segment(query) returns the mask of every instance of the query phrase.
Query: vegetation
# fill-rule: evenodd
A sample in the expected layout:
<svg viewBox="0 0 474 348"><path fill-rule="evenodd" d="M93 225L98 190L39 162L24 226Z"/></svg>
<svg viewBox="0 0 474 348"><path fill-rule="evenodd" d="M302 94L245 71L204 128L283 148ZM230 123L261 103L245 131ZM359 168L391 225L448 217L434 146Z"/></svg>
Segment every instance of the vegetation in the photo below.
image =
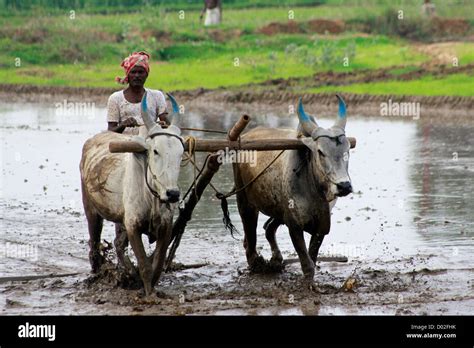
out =
<svg viewBox="0 0 474 348"><path fill-rule="evenodd" d="M377 82L358 84L354 84L346 86L327 86L319 88L308 89L306 92L316 93L325 92L344 92L360 94L389 95L407 95L440 96L473 96L473 76L465 74L454 74L443 77L426 76L419 79L406 81L391 81Z"/></svg>
<svg viewBox="0 0 474 348"><path fill-rule="evenodd" d="M310 76L318 72L333 71L339 72L394 67L391 72L394 76L408 72L433 58L413 44L408 39L424 39L426 22L419 20L419 5L401 0L362 0L349 2L337 0L257 0L225 1L224 22L217 28L204 28L198 17L203 1L179 0L172 3L162 0L144 0L139 2L128 0L77 0L73 1L53 0L0 0L0 15L5 15L0 31L0 77L3 83L105 87L115 87L114 77L123 73L119 65L124 56L135 50L146 50L152 54L152 72L149 78L150 86L167 90L203 88L230 87L261 82L269 79ZM349 31L336 35L315 34L310 32L293 34L277 32L270 36L260 33L261 27L274 22L287 23L290 9L298 24L320 18L345 20ZM437 4L438 15L445 17L456 16L470 20L474 19L474 2L460 0L447 0ZM458 43L451 48L462 66L474 62L474 43ZM401 24L393 19L399 6L403 8L408 21ZM359 26L370 34L359 33ZM447 79L446 83L454 83L456 79ZM371 88L370 94L378 92ZM177 9L186 9L180 14Z"/></svg>
<svg viewBox="0 0 474 348"><path fill-rule="evenodd" d="M88 13L120 13L134 11L140 11L143 7L150 8L157 7L165 9L169 11L184 10L201 10L203 7L203 0L173 0L175 1L164 0L82 0L0 0L0 8L4 9L1 13L25 13L29 14L35 11L41 10L47 13L56 13L62 10L69 10L71 9L82 10ZM324 4L325 0L229 0L225 0L225 7L234 9L241 8L254 8L269 7L292 6L312 6Z"/></svg>

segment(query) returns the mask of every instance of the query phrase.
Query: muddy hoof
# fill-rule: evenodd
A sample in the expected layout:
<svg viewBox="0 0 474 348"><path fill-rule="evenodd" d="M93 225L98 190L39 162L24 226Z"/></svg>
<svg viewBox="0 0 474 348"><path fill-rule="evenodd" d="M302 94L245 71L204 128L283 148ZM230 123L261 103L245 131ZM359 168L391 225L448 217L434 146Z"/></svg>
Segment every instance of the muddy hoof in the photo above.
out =
<svg viewBox="0 0 474 348"><path fill-rule="evenodd" d="M132 290L136 290L144 288L143 287L143 283L138 273L134 274L133 275L128 273L120 272L120 275L118 281L118 286L119 286L124 289Z"/></svg>
<svg viewBox="0 0 474 348"><path fill-rule="evenodd" d="M252 273L264 273L268 271L267 263L263 257L262 256L258 256L254 258L253 259L249 264L249 268Z"/></svg>
<svg viewBox="0 0 474 348"><path fill-rule="evenodd" d="M100 254L96 254L98 253L89 256L92 272L92 273L96 274L100 272L103 264L105 263L106 259Z"/></svg>
<svg viewBox="0 0 474 348"><path fill-rule="evenodd" d="M273 258L273 256L270 260L269 264L268 262L268 267L270 272L279 273L280 273L284 270L284 266L283 261L281 258Z"/></svg>
<svg viewBox="0 0 474 348"><path fill-rule="evenodd" d="M158 298L158 296L154 293L146 294L146 293L145 289L142 288L137 294L137 296L135 298L135 302L138 304L146 305L157 304Z"/></svg>
<svg viewBox="0 0 474 348"><path fill-rule="evenodd" d="M319 293L320 291L320 290L317 284L311 279L305 279L304 282L306 289L307 289L312 292Z"/></svg>
<svg viewBox="0 0 474 348"><path fill-rule="evenodd" d="M139 273L138 269L134 266L129 267L119 264L118 266L120 273L121 273L125 276L132 278L139 278Z"/></svg>

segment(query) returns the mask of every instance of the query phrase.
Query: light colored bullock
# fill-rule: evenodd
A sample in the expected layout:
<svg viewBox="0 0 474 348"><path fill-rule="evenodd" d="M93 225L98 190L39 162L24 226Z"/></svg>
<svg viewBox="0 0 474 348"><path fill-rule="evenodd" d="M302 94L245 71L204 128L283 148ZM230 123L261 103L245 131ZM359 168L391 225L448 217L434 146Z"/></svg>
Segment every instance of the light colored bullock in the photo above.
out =
<svg viewBox="0 0 474 348"><path fill-rule="evenodd" d="M168 245L172 234L173 213L180 194L177 184L181 160L184 148L180 130L175 124L163 129L148 113L147 104L147 96L145 92L141 105L145 126L140 129L141 136L130 136L108 131L100 133L89 139L84 144L80 168L83 201L90 237L90 250L89 257L93 273L99 271L103 258L99 249L102 226L104 218L124 227L126 234L118 227L115 245L119 262L128 272L133 272L133 266L124 251L129 240L138 262L139 271L147 295L151 294L154 285L161 275ZM147 234L152 240L156 239L156 249L151 257L147 257L141 238L141 234ZM108 148L111 141L121 141L128 142L130 153L111 153ZM173 105L174 114L173 121L177 118L177 105L173 98L169 95Z"/></svg>

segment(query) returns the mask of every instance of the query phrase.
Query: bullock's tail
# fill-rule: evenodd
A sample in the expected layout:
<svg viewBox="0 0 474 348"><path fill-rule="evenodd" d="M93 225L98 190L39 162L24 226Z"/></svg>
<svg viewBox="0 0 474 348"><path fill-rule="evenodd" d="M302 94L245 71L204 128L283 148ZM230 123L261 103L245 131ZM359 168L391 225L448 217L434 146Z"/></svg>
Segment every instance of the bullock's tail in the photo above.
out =
<svg viewBox="0 0 474 348"><path fill-rule="evenodd" d="M234 233L238 232L238 231L231 221L229 212L228 207L227 199L226 195L223 194L219 192L216 192L216 197L221 200L221 207L223 214L223 221L225 228L225 229L230 231L232 237L234 238Z"/></svg>

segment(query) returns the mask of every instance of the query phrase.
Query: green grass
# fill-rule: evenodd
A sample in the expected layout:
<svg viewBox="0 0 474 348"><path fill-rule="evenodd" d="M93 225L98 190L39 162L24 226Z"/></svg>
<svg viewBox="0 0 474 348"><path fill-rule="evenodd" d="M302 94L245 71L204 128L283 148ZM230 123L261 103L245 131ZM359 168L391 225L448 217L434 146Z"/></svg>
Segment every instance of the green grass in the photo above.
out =
<svg viewBox="0 0 474 348"><path fill-rule="evenodd" d="M404 67L391 69L388 73L392 75L395 76L403 75L417 70L419 68L416 66L410 66L412 65Z"/></svg>
<svg viewBox="0 0 474 348"><path fill-rule="evenodd" d="M341 19L346 20L380 15L389 7L402 8L409 17L419 15L419 3L405 0L364 0L352 1L326 0L323 6L293 6L310 3L310 0L282 1L287 6L260 8L238 8L237 1L224 8L224 22L219 28L224 37L216 40L216 28L204 28L199 21L199 11L192 9L195 4L183 6L188 0L175 3L174 7L139 7L140 11L109 14L89 14L99 9L92 7L76 11L76 18L71 20L68 12L57 11L53 16L43 15L28 16L28 11L1 18L0 35L0 78L3 83L68 86L115 87L114 77L123 73L119 65L123 57L136 50L146 50L151 53L153 62L148 86L167 90L226 87L232 87L250 83L256 83L275 78L302 77L325 71L349 71L397 66L391 73L396 75L408 72L430 59L407 41L381 36L371 36L348 32L337 36L311 35L305 34L265 36L257 33L257 29L271 22L288 22L288 10L294 11L294 19L301 22L317 18ZM474 18L474 1L447 0L437 5L438 16L449 17ZM456 43L452 49L462 64L474 63L474 43ZM184 19L179 18L177 8L182 5L186 10ZM349 66L343 66L343 59L349 55ZM15 58L21 58L21 67L15 67ZM253 4L269 4L269 0L259 0ZM236 57L240 63L237 68L234 64Z"/></svg>
<svg viewBox="0 0 474 348"><path fill-rule="evenodd" d="M172 1L166 0L150 0L144 1L116 0L108 1L98 0L72 0L68 1L46 0L0 0L0 15L9 15L13 14L30 15L34 12L44 14L57 14L63 12L72 8L87 13L120 13L136 11L140 11L154 7L166 9L167 11L190 10L201 10L204 3L200 0L176 0ZM313 6L322 4L326 0L226 0L224 5L226 9L249 8L274 7L290 5L293 6Z"/></svg>
<svg viewBox="0 0 474 348"><path fill-rule="evenodd" d="M199 21L199 11L186 11L184 19L180 19L177 12L165 12L161 7L152 7L143 12L103 15L99 14L91 15L77 11L75 20L70 19L67 13L53 16L18 16L8 17L0 28L0 41L2 49L0 53L0 68L19 56L25 63L40 64L50 64L93 63L101 61L112 62L117 61L132 50L145 49L151 52L156 59L163 60L176 59L180 56L199 56L204 59L203 54L228 53L238 47L257 49L254 44L256 35L251 32L271 22L287 22L289 9L294 10L295 19L300 22L316 18L341 18L345 20L379 14L387 8L387 1L370 2L366 0L338 6L338 1L329 1L330 5L311 7L279 7L225 10L224 23L218 28L231 36L220 43L216 43L213 37L215 29L205 29ZM283 49L282 44L294 43L299 45L310 39L309 35L300 36L293 35L287 38L285 43L281 37L276 38L277 43L273 44L271 38L261 37L270 50ZM418 7L402 2L407 12L419 13ZM442 15L442 9L449 9L450 13L462 6L450 6L440 5L438 14ZM465 16L474 12L474 4L467 3L463 12ZM168 40L153 35L160 32L169 32L172 37ZM231 37L233 31L241 31L241 37ZM202 44L189 49L196 41ZM371 56L378 53L367 51ZM467 11L471 6L473 11ZM365 6L371 3L376 5ZM370 42L366 40L363 44Z"/></svg>
<svg viewBox="0 0 474 348"><path fill-rule="evenodd" d="M402 9L408 14L418 15L421 1L409 0L232 0L226 0L224 4L225 13L240 10L244 11L267 10L278 7L286 11L292 9L296 11L297 20L306 16L308 12L307 8L312 8L319 17L348 19L368 15L379 15L388 7ZM0 0L0 15L11 17L15 16L49 15L61 15L72 9L84 14L110 14L115 13L126 14L130 12L147 12L159 10L169 12L176 12L180 10L191 11L200 11L202 7L202 0L177 0L147 1L154 6L144 6L132 1L125 1L125 6L111 5L122 1L108 1L109 6L105 6L103 1L94 1L86 0L78 1L76 6L72 1L62 2L56 2L56 4L62 4L61 8L57 6L47 6L48 1L42 0L40 5L28 10L28 3L39 0L24 0L18 1L25 10L14 10L3 5L4 0ZM436 2L437 16L474 19L474 3L469 0L445 0ZM83 2L85 6L78 6Z"/></svg>
<svg viewBox="0 0 474 348"><path fill-rule="evenodd" d="M310 89L306 91L311 93L332 92L343 92L361 94L386 95L413 95L436 96L474 96L474 78L472 75L460 74L454 74L445 77L439 78L431 76L426 76L418 80L404 81L394 81L356 84L345 86L329 86Z"/></svg>
<svg viewBox="0 0 474 348"><path fill-rule="evenodd" d="M291 53L284 53L288 43L288 34L269 38L254 37L246 43L242 42L231 44L226 46L218 45L214 47L209 43L184 43L165 50L171 60L163 62L153 62L148 83L154 87L159 87L169 90L183 89L227 87L250 83L258 83L269 79L310 76L316 72L332 70L337 71L346 71L364 68L377 68L403 64L408 59L412 64L424 62L426 58L401 42L382 37L364 38L347 36L336 39L320 39L315 42L304 36L297 36L295 41L305 48ZM79 64L64 64L39 66L33 63L24 63L18 68L11 67L0 70L0 80L5 83L19 83L43 85L60 85L100 87L115 87L114 77L123 73L119 65L120 59L112 63L103 62L91 65ZM336 59L328 63L312 64L305 62L305 58L320 56L326 45L331 46ZM342 58L349 44L354 44L356 53L349 66L344 68ZM258 46L254 40L260 40ZM300 52L305 52L303 59ZM238 67L235 63L238 58Z"/></svg>

